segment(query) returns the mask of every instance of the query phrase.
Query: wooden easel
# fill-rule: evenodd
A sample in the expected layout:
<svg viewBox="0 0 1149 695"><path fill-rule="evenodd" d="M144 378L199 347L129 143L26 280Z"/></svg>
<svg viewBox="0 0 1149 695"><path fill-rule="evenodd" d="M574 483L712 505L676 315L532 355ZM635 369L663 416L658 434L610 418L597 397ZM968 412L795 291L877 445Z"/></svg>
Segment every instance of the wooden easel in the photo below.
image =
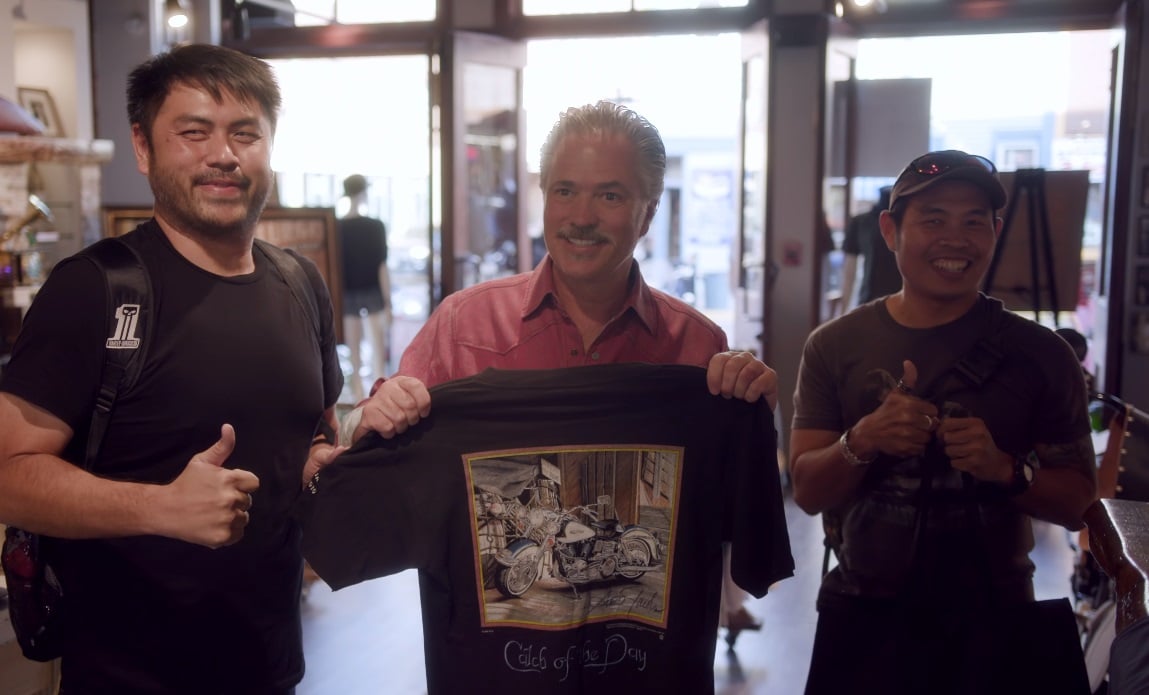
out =
<svg viewBox="0 0 1149 695"><path fill-rule="evenodd" d="M1041 302L1041 286L1040 282L1041 262L1044 261L1044 271L1048 279L1049 307L1056 325L1059 304L1053 258L1053 250L1047 208L1045 178L1045 169L1019 169L1015 173L1013 189L1009 197L1010 203L997 244L996 252L985 277L983 285L987 293L992 294L995 275L1017 210L1024 199L1027 204L1029 227L1030 292L1032 297L1032 308L1035 320L1040 320Z"/></svg>

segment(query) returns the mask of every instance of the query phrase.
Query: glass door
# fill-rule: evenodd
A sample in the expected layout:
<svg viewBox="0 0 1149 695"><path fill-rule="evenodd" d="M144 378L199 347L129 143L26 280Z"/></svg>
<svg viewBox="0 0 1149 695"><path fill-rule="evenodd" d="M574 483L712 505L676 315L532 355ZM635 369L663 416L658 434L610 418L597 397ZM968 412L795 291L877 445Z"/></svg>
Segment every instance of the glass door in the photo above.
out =
<svg viewBox="0 0 1149 695"><path fill-rule="evenodd" d="M842 249L847 224L855 212L853 178L856 169L855 152L857 113L857 83L854 72L856 40L839 35L831 35L826 46L826 94L825 173L822 190L822 228L818 232L821 246L819 276L816 283L820 289L819 322L844 314L851 306L855 285L857 255L848 261ZM838 31L844 30L839 24Z"/></svg>
<svg viewBox="0 0 1149 695"><path fill-rule="evenodd" d="M742 97L740 127L741 156L740 160L739 217L737 240L735 251L737 279L733 333L730 337L732 347L753 350L765 359L769 353L768 338L764 332L766 313L769 309L769 291L775 270L767 241L767 165L768 34L766 21L761 21L742 34Z"/></svg>
<svg viewBox="0 0 1149 695"><path fill-rule="evenodd" d="M520 203L525 167L521 146L525 127L522 116L522 70L526 62L525 44L486 35L456 32L450 38L441 76L441 127L454 136L443 140L443 178L448 192L443 196L442 232L442 266L438 284L443 295L491 279L510 275L530 269L531 255L525 238L524 212Z"/></svg>

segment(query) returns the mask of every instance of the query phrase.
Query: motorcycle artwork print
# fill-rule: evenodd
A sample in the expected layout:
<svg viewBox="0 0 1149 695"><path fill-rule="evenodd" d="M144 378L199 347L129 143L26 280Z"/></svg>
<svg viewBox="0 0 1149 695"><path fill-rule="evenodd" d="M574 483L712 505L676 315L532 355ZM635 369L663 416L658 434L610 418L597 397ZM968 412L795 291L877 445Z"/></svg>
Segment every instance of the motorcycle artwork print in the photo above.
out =
<svg viewBox="0 0 1149 695"><path fill-rule="evenodd" d="M683 451L676 448L614 448L582 448L488 452L464 457L471 494L481 613L483 627L514 626L541 629L561 629L586 623L628 619L661 628L666 628L670 557Z"/></svg>

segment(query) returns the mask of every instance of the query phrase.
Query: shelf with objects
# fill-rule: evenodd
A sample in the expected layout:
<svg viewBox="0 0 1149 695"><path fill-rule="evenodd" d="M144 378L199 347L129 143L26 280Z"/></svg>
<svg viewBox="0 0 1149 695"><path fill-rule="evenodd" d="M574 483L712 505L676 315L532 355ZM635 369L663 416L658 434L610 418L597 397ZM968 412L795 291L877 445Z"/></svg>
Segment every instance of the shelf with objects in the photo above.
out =
<svg viewBox="0 0 1149 695"><path fill-rule="evenodd" d="M113 144L106 140L77 140L0 132L0 369L6 362L24 314L41 282L56 260L79 250L83 244L94 239L99 225L100 167L112 159Z"/></svg>

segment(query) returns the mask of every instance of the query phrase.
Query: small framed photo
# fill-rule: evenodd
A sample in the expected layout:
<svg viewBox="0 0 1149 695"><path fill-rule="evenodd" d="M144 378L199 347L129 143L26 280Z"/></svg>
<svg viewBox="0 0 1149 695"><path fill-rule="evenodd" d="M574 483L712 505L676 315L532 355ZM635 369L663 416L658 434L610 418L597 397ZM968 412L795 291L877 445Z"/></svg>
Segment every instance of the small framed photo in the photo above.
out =
<svg viewBox="0 0 1149 695"><path fill-rule="evenodd" d="M18 98L20 105L44 125L43 135L49 137L63 137L64 133L55 103L49 91L41 88L23 87L18 87Z"/></svg>

